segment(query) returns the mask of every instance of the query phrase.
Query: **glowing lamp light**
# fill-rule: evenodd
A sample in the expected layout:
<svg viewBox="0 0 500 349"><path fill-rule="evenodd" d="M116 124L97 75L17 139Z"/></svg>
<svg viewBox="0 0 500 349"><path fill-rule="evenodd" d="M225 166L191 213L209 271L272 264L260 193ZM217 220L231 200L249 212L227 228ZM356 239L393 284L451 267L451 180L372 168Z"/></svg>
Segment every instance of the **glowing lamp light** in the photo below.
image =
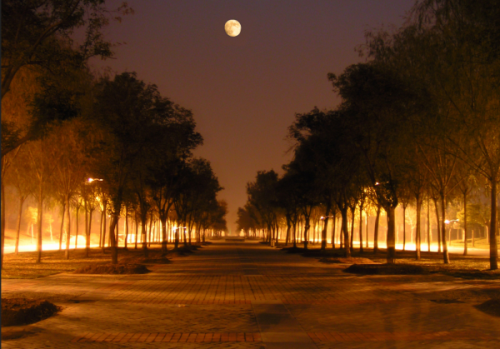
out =
<svg viewBox="0 0 500 349"><path fill-rule="evenodd" d="M94 178L88 178L88 182L91 183L95 181L99 181L102 182L103 180L104 179Z"/></svg>

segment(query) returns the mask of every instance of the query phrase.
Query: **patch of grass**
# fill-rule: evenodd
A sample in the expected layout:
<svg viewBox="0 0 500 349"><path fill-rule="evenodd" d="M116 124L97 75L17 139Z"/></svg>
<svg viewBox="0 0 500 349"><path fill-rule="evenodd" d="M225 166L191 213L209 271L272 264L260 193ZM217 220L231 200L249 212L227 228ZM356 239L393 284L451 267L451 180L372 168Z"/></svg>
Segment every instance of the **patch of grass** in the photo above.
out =
<svg viewBox="0 0 500 349"><path fill-rule="evenodd" d="M500 317L500 298L498 299L491 299L483 303L476 306L475 305L476 309L493 316Z"/></svg>
<svg viewBox="0 0 500 349"><path fill-rule="evenodd" d="M137 264L107 264L105 265L91 265L79 268L73 272L76 274L144 274L150 272L145 265Z"/></svg>
<svg viewBox="0 0 500 349"><path fill-rule="evenodd" d="M420 266L408 264L354 264L344 270L344 272L356 274L369 275L423 275L431 273L427 268Z"/></svg>
<svg viewBox="0 0 500 349"><path fill-rule="evenodd" d="M1 320L2 327L7 326L16 326L34 323L47 318L58 312L60 308L46 300L42 300L19 298L6 299L2 297L1 302Z"/></svg>
<svg viewBox="0 0 500 349"><path fill-rule="evenodd" d="M319 260L320 262L328 264L336 263L347 264L374 264L374 263L371 259L359 257L352 257L348 258L338 257L334 258L328 257L324 257Z"/></svg>
<svg viewBox="0 0 500 349"><path fill-rule="evenodd" d="M304 248L296 247L289 247L285 248L282 248L282 250L288 253L302 253L306 250Z"/></svg>
<svg viewBox="0 0 500 349"><path fill-rule="evenodd" d="M85 250L71 250L69 260L64 257L64 251L42 251L42 263L36 263L37 252L20 252L17 256L14 254L8 254L4 255L3 269L1 275L2 279L29 279L43 277L56 274L73 272L77 269L91 265L107 265L111 260L110 249L106 249L104 254L100 248L94 248L90 250L89 258L85 257ZM131 246L127 250L120 248L118 253L119 263L132 264L142 264L144 259L148 259L153 264L160 264L169 263L160 261L166 259L161 254L160 244L157 248L152 248L148 249L148 258L144 257L144 253L140 247L136 250ZM168 258L175 257L175 254L168 254Z"/></svg>

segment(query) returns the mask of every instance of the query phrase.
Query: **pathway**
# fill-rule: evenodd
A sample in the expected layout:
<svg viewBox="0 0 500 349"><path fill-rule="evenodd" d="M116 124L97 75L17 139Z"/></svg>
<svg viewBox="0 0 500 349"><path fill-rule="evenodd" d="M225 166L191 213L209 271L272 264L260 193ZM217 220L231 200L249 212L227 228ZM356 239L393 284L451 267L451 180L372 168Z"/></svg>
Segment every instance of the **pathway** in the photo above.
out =
<svg viewBox="0 0 500 349"><path fill-rule="evenodd" d="M474 308L479 298L464 300L464 290L487 290L500 295L500 281L468 281L440 275L403 277L399 276L354 276L341 272L345 265L325 265L314 259L290 254L256 243L221 243L206 246L189 256L176 259L170 264L152 266L153 272L145 275L105 276L62 274L34 280L2 280L2 295L18 293L24 296L58 295L58 303L63 309L58 315L24 328L24 338L2 341L2 348L270 348L422 348L500 348L500 318L488 315ZM439 301L440 292L456 292L457 301Z"/></svg>

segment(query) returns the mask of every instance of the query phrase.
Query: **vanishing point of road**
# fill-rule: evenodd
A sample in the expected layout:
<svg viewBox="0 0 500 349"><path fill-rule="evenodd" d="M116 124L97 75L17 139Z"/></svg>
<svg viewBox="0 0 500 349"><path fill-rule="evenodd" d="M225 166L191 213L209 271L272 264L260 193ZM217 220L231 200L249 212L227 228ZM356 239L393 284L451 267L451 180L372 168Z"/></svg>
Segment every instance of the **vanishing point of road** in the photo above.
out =
<svg viewBox="0 0 500 349"><path fill-rule="evenodd" d="M174 258L170 264L148 265L152 273L141 275L119 275L107 276L64 274L29 280L2 280L2 294L14 293L25 295L36 293L60 295L62 311L55 316L19 329L25 332L21 338L2 341L2 348L267 348L487 348L500 348L500 318L480 311L475 307L482 292L500 294L500 281L466 280L437 274L410 276L356 276L342 272L346 265L321 263L317 259L291 254L254 242L215 242L186 257ZM466 295L473 293L476 297L468 299Z"/></svg>

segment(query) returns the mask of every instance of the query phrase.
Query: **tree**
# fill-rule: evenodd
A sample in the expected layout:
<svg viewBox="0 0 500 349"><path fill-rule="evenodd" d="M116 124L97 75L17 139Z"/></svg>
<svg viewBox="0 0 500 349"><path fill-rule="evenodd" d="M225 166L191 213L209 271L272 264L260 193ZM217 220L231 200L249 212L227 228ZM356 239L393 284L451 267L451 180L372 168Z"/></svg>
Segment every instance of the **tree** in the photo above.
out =
<svg viewBox="0 0 500 349"><path fill-rule="evenodd" d="M273 170L269 171L258 171L255 182L251 182L247 183L247 189L248 201L259 213L262 220L262 224L266 226L268 236L267 240L270 244L275 237L275 230L274 228L276 220L276 214L278 198L277 197L276 189L278 181L278 174Z"/></svg>
<svg viewBox="0 0 500 349"><path fill-rule="evenodd" d="M29 0L4 0L2 5L2 100L9 91L11 84L17 73L25 66L36 65L49 69L60 64L63 59L71 58L76 63L80 63L93 56L108 57L112 55L110 42L105 41L101 30L109 21L114 12L125 14L134 12L124 3L115 11L109 11L104 4L104 0L69 0L65 1L51 0L47 1ZM76 51L71 52L59 42L57 38L63 38L69 41L74 30L84 28L85 38Z"/></svg>
<svg viewBox="0 0 500 349"><path fill-rule="evenodd" d="M411 116L420 111L419 98L423 92L419 90L419 85L414 86L395 72L382 65L372 63L351 65L338 77L330 72L329 77L335 89L342 98L342 107L349 118L354 143L361 153L365 170L371 185L375 190L378 201L387 213L388 221L387 241L388 245L388 263L395 263L395 209L398 204L398 187L402 172L401 159L404 158L406 141L408 136Z"/></svg>

